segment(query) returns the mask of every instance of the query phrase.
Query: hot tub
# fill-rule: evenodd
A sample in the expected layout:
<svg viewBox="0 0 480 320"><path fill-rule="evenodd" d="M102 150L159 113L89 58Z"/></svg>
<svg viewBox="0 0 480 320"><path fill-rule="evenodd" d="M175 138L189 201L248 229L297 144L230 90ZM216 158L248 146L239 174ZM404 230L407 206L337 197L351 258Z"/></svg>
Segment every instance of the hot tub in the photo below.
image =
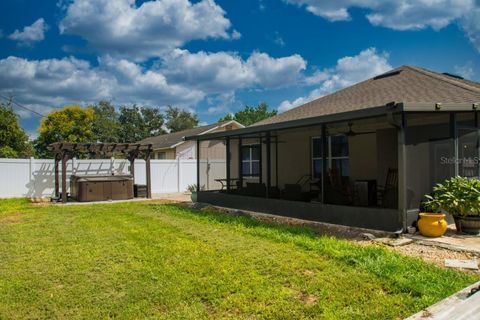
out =
<svg viewBox="0 0 480 320"><path fill-rule="evenodd" d="M72 198L80 202L99 201L116 200L133 199L133 177L130 175L99 175L95 176L91 175L72 175L70 178L70 190Z"/></svg>

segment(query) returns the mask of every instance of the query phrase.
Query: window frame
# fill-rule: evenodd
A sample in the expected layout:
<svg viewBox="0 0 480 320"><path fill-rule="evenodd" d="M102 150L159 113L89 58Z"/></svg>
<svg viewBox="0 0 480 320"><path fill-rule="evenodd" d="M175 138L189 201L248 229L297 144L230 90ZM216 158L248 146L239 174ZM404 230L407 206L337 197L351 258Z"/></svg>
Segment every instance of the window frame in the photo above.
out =
<svg viewBox="0 0 480 320"><path fill-rule="evenodd" d="M242 150L242 159L241 171L242 177L253 178L261 177L260 176L262 171L261 170L261 145L258 143L254 143L250 144L244 144L241 146ZM254 149L257 148L259 153L259 156L257 160L252 159L253 153L253 149ZM253 164L254 162L258 163L258 174L253 174ZM243 165L245 163L249 163L249 174L245 174ZM245 154L245 149L246 149L248 148L249 155L249 159L243 159L243 157Z"/></svg>
<svg viewBox="0 0 480 320"><path fill-rule="evenodd" d="M327 170L330 170L332 168L332 164L334 160L349 160L349 145L348 136L344 134L336 134L327 136ZM347 140L347 146L348 156L332 156L332 140L331 138L337 136L345 136ZM311 140L311 152L310 156L311 160L311 174L312 178L316 179L320 179L323 172L317 177L315 177L315 171L314 160L323 160L322 156L318 157L314 157L314 140L318 140L322 141L322 135L319 136L312 136L310 140ZM322 168L323 171L323 165Z"/></svg>

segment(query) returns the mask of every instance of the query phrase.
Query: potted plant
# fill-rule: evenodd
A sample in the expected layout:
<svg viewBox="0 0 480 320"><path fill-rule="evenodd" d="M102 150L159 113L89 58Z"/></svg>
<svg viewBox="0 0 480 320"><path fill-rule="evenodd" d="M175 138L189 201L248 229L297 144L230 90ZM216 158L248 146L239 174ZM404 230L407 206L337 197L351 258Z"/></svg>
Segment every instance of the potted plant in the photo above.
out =
<svg viewBox="0 0 480 320"><path fill-rule="evenodd" d="M418 228L420 232L423 236L430 237L439 237L445 234L448 225L445 219L445 215L437 210L434 205L433 207L430 202L424 202L420 208L419 219L417 223Z"/></svg>
<svg viewBox="0 0 480 320"><path fill-rule="evenodd" d="M195 184L191 184L187 186L187 191L191 193L191 201L193 202L197 202L197 185Z"/></svg>
<svg viewBox="0 0 480 320"><path fill-rule="evenodd" d="M462 232L476 235L480 234L480 180L475 178L453 177L435 186L433 196L426 195L427 200L426 204L434 210L447 212L453 216L457 230L457 232Z"/></svg>

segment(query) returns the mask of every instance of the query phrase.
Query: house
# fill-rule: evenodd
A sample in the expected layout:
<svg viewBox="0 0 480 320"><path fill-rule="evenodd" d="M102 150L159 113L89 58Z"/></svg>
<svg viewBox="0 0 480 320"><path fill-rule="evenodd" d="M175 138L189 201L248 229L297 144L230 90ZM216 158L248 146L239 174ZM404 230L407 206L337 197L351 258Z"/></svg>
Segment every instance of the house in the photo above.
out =
<svg viewBox="0 0 480 320"><path fill-rule="evenodd" d="M186 141L197 141L197 144L218 141L224 142L225 161L214 164L200 152L197 162L198 201L228 207L262 212L336 224L392 231L404 230L416 220L425 194L429 194L436 183L455 175L479 177L479 133L480 83L466 80L454 75L438 73L414 66L402 66L245 128L186 137Z"/></svg>
<svg viewBox="0 0 480 320"><path fill-rule="evenodd" d="M244 128L243 125L234 120L197 127L172 133L146 138L139 142L143 144L152 144L153 150L153 159L162 159L166 160L177 159L196 159L196 144L192 141L185 141L184 136L199 135L228 131L233 129ZM216 150L220 148L221 143L217 142L213 143L205 143L200 146L205 149L204 155L207 149L214 155ZM222 158L225 153L221 153Z"/></svg>

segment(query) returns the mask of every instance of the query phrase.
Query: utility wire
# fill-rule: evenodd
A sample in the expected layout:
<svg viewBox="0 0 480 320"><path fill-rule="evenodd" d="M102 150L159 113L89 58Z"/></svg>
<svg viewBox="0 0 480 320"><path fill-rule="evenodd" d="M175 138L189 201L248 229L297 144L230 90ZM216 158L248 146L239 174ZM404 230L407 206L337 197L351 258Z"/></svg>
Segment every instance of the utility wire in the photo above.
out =
<svg viewBox="0 0 480 320"><path fill-rule="evenodd" d="M8 101L17 106L34 114L40 117L44 117L46 116L36 111L26 107L14 101L13 98L8 98L2 95L0 95L0 98L2 98L7 101Z"/></svg>

